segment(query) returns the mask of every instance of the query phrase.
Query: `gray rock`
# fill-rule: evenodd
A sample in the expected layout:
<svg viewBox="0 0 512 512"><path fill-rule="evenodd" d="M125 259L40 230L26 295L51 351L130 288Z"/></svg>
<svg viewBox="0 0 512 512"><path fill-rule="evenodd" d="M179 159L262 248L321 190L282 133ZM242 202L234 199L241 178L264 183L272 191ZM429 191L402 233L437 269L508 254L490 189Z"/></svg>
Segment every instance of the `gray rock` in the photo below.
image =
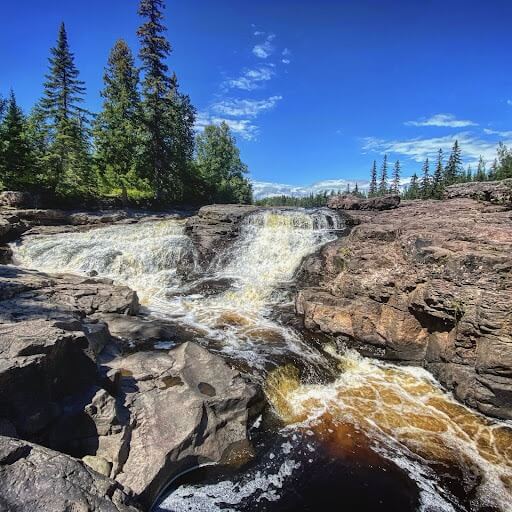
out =
<svg viewBox="0 0 512 512"><path fill-rule="evenodd" d="M136 512L141 510L130 495L118 484L86 466L80 461L68 456L31 443L0 436L0 509L11 512L41 511L52 512Z"/></svg>

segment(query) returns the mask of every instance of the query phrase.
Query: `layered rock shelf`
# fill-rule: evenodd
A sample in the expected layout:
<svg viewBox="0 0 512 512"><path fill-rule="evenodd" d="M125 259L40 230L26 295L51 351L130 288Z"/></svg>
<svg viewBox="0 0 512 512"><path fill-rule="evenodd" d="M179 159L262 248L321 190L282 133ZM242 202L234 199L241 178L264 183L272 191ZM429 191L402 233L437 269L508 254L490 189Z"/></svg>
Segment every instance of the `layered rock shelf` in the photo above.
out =
<svg viewBox="0 0 512 512"><path fill-rule="evenodd" d="M334 336L367 355L392 361L424 366L462 401L486 414L512 420L512 212L505 207L463 198L457 198L447 201L415 201L402 203L399 208L386 211L345 211L348 223L354 226L350 234L328 245L304 262L300 275L300 283L296 303L297 312L303 317L306 328Z"/></svg>

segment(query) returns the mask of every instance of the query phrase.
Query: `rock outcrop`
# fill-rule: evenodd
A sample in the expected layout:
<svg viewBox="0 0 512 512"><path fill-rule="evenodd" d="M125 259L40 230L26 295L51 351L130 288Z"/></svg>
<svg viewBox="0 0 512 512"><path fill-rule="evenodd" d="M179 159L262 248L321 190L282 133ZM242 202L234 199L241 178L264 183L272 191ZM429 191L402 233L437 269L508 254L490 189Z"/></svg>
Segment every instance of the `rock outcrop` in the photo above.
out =
<svg viewBox="0 0 512 512"><path fill-rule="evenodd" d="M401 200L399 195L391 195L375 197L366 199L350 194L346 194L342 195L337 195L329 198L327 206L332 209L339 210L387 210L397 208Z"/></svg>
<svg viewBox="0 0 512 512"><path fill-rule="evenodd" d="M80 461L68 456L25 441L0 436L0 510L11 512L40 511L57 512L136 512L141 510L132 498L122 488L119 484L90 469Z"/></svg>
<svg viewBox="0 0 512 512"><path fill-rule="evenodd" d="M0 435L25 439L65 454L52 459L50 450L18 440L22 456L18 465L7 464L4 480L13 486L5 498L12 510L22 510L31 503L29 495L41 496L51 484L50 476L43 476L47 459L49 472L54 472L59 496L42 498L41 504L48 504L48 510L69 510L59 504L87 501L88 505L76 510L125 510L122 488L133 490L146 508L150 506L172 477L206 462L231 462L251 455L251 447L248 437L248 420L262 404L258 389L220 359L194 343L184 343L169 351L136 352L130 355L122 354L126 341L134 348L150 332L156 341L173 333L172 325L134 316L140 310L136 293L107 279L93 279L70 275L49 275L8 266L0 266ZM69 477L68 469L76 480L76 486L85 485L79 493L72 478L67 489L61 488ZM123 336L122 344L109 332L108 323L113 325L113 333ZM106 493L103 501L97 501L96 489ZM2 446L0 441L0 474L3 479ZM27 468L35 467L33 480ZM75 458L82 459L90 470ZM118 489L121 497L114 499Z"/></svg>
<svg viewBox="0 0 512 512"><path fill-rule="evenodd" d="M503 207L482 203L469 199L455 199L450 201L415 201L403 203L400 208L382 212L349 212L354 227L349 235L325 246L320 253L307 259L300 274L301 288L295 305L307 328L339 337L365 354L390 360L426 366L461 400L487 414L512 420L512 212Z"/></svg>
<svg viewBox="0 0 512 512"><path fill-rule="evenodd" d="M445 198L449 199L458 198L468 198L483 201L511 206L512 204L512 178L499 181L483 182L472 182L456 184L447 187L444 194Z"/></svg>
<svg viewBox="0 0 512 512"><path fill-rule="evenodd" d="M197 215L189 218L186 225L186 231L194 243L203 264L209 262L214 257L218 250L235 239L239 233L241 221L246 216L256 211L261 208L256 206L246 205L211 205L202 207L199 211Z"/></svg>

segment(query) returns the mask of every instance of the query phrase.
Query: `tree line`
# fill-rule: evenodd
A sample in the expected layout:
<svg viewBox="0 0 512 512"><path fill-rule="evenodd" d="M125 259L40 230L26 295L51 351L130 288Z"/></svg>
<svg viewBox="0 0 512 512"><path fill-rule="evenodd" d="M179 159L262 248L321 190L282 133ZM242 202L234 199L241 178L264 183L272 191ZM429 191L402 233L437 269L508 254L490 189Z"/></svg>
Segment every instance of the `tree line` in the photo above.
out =
<svg viewBox="0 0 512 512"><path fill-rule="evenodd" d="M385 154L378 174L377 169L377 162L374 161L371 169L368 196L373 197L391 194L401 194L404 199L442 199L445 187L457 183L476 181L491 181L512 178L512 151L500 142L497 149L497 156L488 170L484 161L481 156L474 172L470 165L465 169L462 162L462 152L459 144L456 139L448 158L445 164L443 152L440 148L434 165L431 169L431 163L427 157L424 162L419 177L417 172L413 174L407 187L402 190L400 186L401 178L401 167L400 162L396 161L392 169L391 180L388 179L388 158Z"/></svg>
<svg viewBox="0 0 512 512"><path fill-rule="evenodd" d="M56 46L50 49L49 68L44 80L42 97L27 116L20 107L12 90L8 98L0 98L0 190L16 190L36 192L65 203L98 198L117 197L124 201L152 203L156 205L216 202L252 202L252 189L247 177L247 167L242 161L234 138L227 124L206 126L204 132L196 136L195 128L196 111L188 95L181 91L176 74L170 71L166 62L173 49L165 35L164 14L164 0L140 0L138 12L143 21L137 32L140 44L139 55L140 66L136 65L135 58L127 43L121 39L116 42L110 53L104 72L101 111L95 115L84 107L86 88L75 62L64 23L60 25Z"/></svg>

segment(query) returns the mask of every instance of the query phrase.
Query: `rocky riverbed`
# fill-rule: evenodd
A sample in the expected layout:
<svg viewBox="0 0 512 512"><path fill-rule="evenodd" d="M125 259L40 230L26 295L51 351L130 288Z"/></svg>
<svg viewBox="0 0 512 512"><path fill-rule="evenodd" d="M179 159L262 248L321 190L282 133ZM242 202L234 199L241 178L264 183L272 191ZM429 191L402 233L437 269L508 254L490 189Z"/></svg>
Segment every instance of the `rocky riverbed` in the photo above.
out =
<svg viewBox="0 0 512 512"><path fill-rule="evenodd" d="M385 397L400 390L402 414L416 429L414 435L431 436L433 424L454 432L463 417L468 426L465 448L445 447L449 460L471 460L470 478L465 472L461 503L492 503L500 511L500 492L479 491L479 482L495 481L490 468L495 456L502 462L495 480L512 486L507 448L508 431L456 405L423 374L367 364L337 353L333 347L345 345L376 359L426 368L461 401L489 416L512 419L512 256L512 215L502 188L496 191L449 191L451 200L400 202L393 198L363 203L342 197L330 206L339 211L302 214L288 209L264 210L250 206L208 206L187 220L171 221L177 214L152 216L130 212L86 213L6 208L0 211L0 239L4 263L11 260L11 243L22 235L29 252L14 251L33 265L0 265L0 506L8 510L148 510L173 478L193 468L214 463L238 468L254 458L255 450L249 428L264 406L262 387L274 413L285 424L301 425L309 414L322 420L304 431L294 425L279 457L288 457L295 438L314 436L296 448L307 453L312 442L345 453L347 441L368 434L362 423L336 425L336 404L361 412L376 425L389 413L381 430L423 457L440 457L441 437L430 446L412 447L391 424L394 404ZM312 453L301 462L285 459L277 474L262 480L260 473L235 486L246 501L259 484L273 487L271 503L283 482L304 463L316 468ZM370 457L369 467L379 467L410 494L394 497L409 511L418 505L406 467L381 453ZM207 488L203 510L227 498L223 482ZM301 334L300 323L293 319L287 300L292 297L304 329L322 337ZM186 487L175 495L183 508L197 491ZM314 411L329 392L329 418ZM421 409L416 397L420 388L435 408ZM473 458L471 442L487 443L481 459ZM356 401L376 394L385 398L369 407ZM432 415L429 429L419 419L428 409ZM36 268L43 253L51 272ZM371 472L367 476L377 487L385 481ZM260 510L259 498L252 503L239 510ZM346 372L334 381L334 367ZM233 494L229 503L242 507ZM360 457L368 457L369 444Z"/></svg>

